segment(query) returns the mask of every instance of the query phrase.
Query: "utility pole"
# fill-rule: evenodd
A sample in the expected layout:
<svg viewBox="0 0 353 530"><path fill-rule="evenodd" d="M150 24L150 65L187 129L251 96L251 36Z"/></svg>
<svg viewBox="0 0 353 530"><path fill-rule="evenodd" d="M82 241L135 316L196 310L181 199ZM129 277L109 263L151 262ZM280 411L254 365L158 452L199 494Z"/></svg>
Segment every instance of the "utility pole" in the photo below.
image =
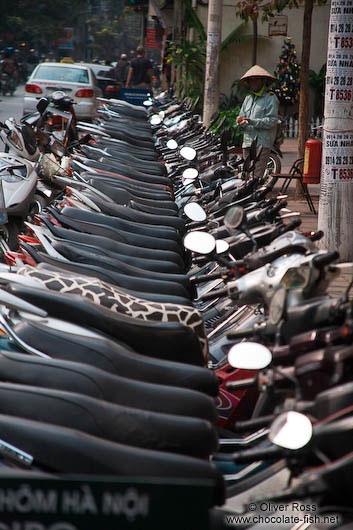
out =
<svg viewBox="0 0 353 530"><path fill-rule="evenodd" d="M353 109L352 105L353 99L353 0L332 0L329 29L325 99L323 151L318 226L324 233L324 237L320 242L320 246L329 250L338 250L342 261L353 260Z"/></svg>
<svg viewBox="0 0 353 530"><path fill-rule="evenodd" d="M220 46L221 44L222 20L222 14L223 4L222 0L210 0L208 8L207 44L206 60L205 79L203 114L203 123L206 128L209 124L211 116L218 110L219 100L219 85L218 78Z"/></svg>

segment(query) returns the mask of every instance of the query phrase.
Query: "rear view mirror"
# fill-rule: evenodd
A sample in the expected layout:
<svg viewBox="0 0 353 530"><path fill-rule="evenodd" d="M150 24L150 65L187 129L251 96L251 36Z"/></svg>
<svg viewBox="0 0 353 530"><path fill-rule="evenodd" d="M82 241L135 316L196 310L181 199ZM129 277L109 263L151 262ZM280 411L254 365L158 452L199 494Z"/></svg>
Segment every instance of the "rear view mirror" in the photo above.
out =
<svg viewBox="0 0 353 530"><path fill-rule="evenodd" d="M226 213L224 217L224 225L229 229L234 230L240 227L244 220L245 214L244 209L238 206L234 206L229 209Z"/></svg>
<svg viewBox="0 0 353 530"><path fill-rule="evenodd" d="M194 202L189 202L191 203L186 204L184 208L184 213L193 221L204 221L206 218L206 213L204 209L198 203Z"/></svg>
<svg viewBox="0 0 353 530"><path fill-rule="evenodd" d="M216 252L217 254L221 254L227 251L228 251L230 246L228 242L224 240L217 240L216 243Z"/></svg>
<svg viewBox="0 0 353 530"><path fill-rule="evenodd" d="M47 98L41 98L37 104L36 107L38 111L41 115L44 113L48 106L50 102Z"/></svg>
<svg viewBox="0 0 353 530"><path fill-rule="evenodd" d="M190 147L184 146L186 147L181 148L180 153L181 156L187 160L191 161L194 160L197 154L196 150Z"/></svg>
<svg viewBox="0 0 353 530"><path fill-rule="evenodd" d="M177 149L178 148L178 144L174 139L170 139L167 143L166 145L168 149L173 150Z"/></svg>
<svg viewBox="0 0 353 530"><path fill-rule="evenodd" d="M150 100L146 100L143 102L143 106L148 107L152 106L153 102Z"/></svg>
<svg viewBox="0 0 353 530"><path fill-rule="evenodd" d="M270 428L269 439L274 444L287 449L296 450L300 449L306 446L312 437L313 431L312 423L308 417L301 413L294 411L288 411L278 416L273 422Z"/></svg>
<svg viewBox="0 0 353 530"><path fill-rule="evenodd" d="M162 121L162 120L159 115L153 115L150 120L150 124L153 125L159 125Z"/></svg>
<svg viewBox="0 0 353 530"><path fill-rule="evenodd" d="M184 246L189 250L202 254L208 254L214 251L216 244L216 240L212 235L205 232L198 231L188 232L184 238Z"/></svg>
<svg viewBox="0 0 353 530"><path fill-rule="evenodd" d="M188 168L183 171L183 179L189 180L191 181L195 180L198 176L198 170L195 168Z"/></svg>
<svg viewBox="0 0 353 530"><path fill-rule="evenodd" d="M272 360L272 354L269 349L261 344L254 342L240 342L240 343L233 345L228 354L228 361L231 366L239 369L260 370L268 366Z"/></svg>

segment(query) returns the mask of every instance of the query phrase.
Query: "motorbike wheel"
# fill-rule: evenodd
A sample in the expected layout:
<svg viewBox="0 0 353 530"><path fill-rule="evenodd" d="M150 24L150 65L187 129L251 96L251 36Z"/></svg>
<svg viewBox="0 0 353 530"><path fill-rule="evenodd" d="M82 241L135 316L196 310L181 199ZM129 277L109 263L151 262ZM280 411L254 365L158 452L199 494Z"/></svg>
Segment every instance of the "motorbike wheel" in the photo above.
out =
<svg viewBox="0 0 353 530"><path fill-rule="evenodd" d="M40 213L48 206L48 202L47 201L43 196L36 193L34 196L33 202L30 209L30 214L29 214L31 218L36 214Z"/></svg>
<svg viewBox="0 0 353 530"><path fill-rule="evenodd" d="M17 237L22 230L23 226L23 222L21 218L13 217L9 217L7 224L2 226L1 229L5 240L10 249L11 250L16 251L18 248L18 242Z"/></svg>
<svg viewBox="0 0 353 530"><path fill-rule="evenodd" d="M279 173L281 172L281 160L279 156L275 153L271 152L271 153L268 160L266 170L267 178L272 180L270 182L274 181L275 185L278 180L277 178L271 178L272 174Z"/></svg>

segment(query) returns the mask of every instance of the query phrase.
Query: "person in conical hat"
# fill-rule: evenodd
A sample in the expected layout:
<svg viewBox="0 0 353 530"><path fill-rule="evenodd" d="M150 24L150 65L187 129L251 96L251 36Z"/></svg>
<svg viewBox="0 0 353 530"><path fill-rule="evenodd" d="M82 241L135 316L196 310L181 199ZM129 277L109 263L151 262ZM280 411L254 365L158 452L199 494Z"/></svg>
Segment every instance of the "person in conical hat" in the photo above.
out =
<svg viewBox="0 0 353 530"><path fill-rule="evenodd" d="M259 159L256 164L254 172L254 177L262 177L266 168L267 162L276 137L279 102L275 94L270 91L269 87L277 78L258 65L254 65L239 79L239 84L248 87L250 92L245 98L236 121L243 130L243 155L244 159L248 156L253 139L257 138L257 146L262 148Z"/></svg>

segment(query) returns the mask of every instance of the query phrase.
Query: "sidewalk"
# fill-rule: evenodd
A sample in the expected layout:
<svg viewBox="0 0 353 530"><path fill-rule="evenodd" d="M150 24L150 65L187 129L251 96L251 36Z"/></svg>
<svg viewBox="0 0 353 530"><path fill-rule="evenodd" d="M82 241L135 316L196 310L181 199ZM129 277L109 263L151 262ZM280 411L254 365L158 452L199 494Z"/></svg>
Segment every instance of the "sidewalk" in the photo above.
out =
<svg viewBox="0 0 353 530"><path fill-rule="evenodd" d="M299 230L304 232L309 231L317 231L318 216L310 212L308 205L305 199L299 201L294 199L295 193L296 181L293 180L287 190L288 200L288 208L293 211L297 211L301 213L300 217L302 222ZM285 139L281 149L283 155L282 164L282 173L287 173L290 169L294 161L298 158L297 153L297 149L298 143L297 139ZM328 289L328 293L332 296L341 296L352 279L351 274L342 272L341 274L332 281ZM319 204L320 184L312 184L308 186L316 211L318 213ZM274 189L279 191L283 181L279 181L278 185Z"/></svg>

